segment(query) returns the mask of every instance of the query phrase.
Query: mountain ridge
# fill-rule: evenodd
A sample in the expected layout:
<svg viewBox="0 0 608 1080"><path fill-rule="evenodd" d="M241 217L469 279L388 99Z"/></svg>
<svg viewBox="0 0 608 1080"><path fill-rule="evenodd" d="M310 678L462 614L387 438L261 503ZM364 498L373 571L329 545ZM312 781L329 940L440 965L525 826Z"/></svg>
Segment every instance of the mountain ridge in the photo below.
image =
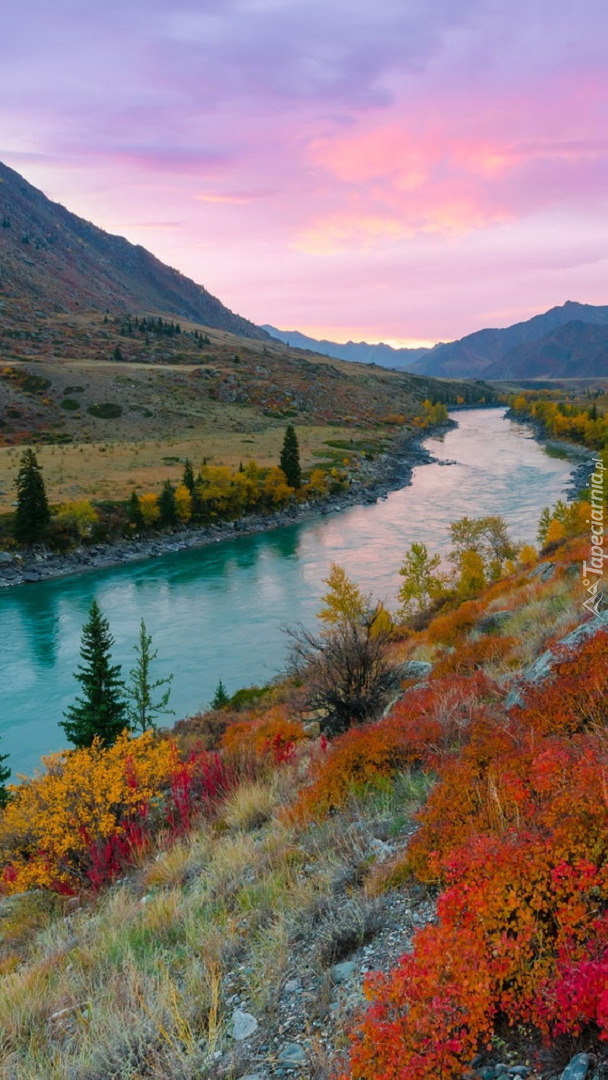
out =
<svg viewBox="0 0 608 1080"><path fill-rule="evenodd" d="M324 354L365 363L373 362L418 374L442 378L487 378L492 379L590 376L608 375L608 357L605 363L593 352L597 338L588 330L590 355L585 354L580 331L576 358L580 365L588 364L590 370L578 370L567 375L562 374L563 363L558 371L551 367L549 343L544 338L553 336L555 359L561 361L568 344L564 341L560 351L559 338L561 329L574 322L590 327L608 324L608 307L566 301L563 305L554 307L545 312L504 328L483 328L452 342L439 344L427 349L396 349L384 344L353 343L341 344L309 338L296 331L281 331L265 323L264 328L272 336L299 346L320 351ZM530 369L528 374L521 369L524 355L528 358ZM545 350L540 363L538 350ZM521 355L515 354L518 349L523 350Z"/></svg>
<svg viewBox="0 0 608 1080"><path fill-rule="evenodd" d="M268 335L253 323L232 312L202 286L162 262L141 245L132 244L123 237L108 233L49 199L14 170L0 162L0 300L10 308L16 304L26 304L47 314L70 313L86 310L130 312L140 310L172 315L255 339L267 339Z"/></svg>

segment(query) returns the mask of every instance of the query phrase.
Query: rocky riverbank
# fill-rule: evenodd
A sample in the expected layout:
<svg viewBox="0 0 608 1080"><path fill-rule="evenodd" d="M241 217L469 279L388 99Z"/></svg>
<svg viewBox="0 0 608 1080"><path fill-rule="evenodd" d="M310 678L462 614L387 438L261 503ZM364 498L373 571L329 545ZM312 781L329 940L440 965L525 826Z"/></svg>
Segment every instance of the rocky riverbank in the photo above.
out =
<svg viewBox="0 0 608 1080"><path fill-rule="evenodd" d="M422 444L430 435L437 435L458 425L450 419L446 424L398 438L390 450L371 461L362 459L356 475L347 491L311 503L307 502L291 506L272 514L252 514L232 522L222 522L209 526L183 526L172 530L130 538L112 543L82 546L67 553L56 553L44 548L18 553L0 551L0 587L10 587L105 568L203 546L239 536L263 532L309 520L317 516L339 512L355 505L368 504L385 497L393 490L411 485L414 467L436 460Z"/></svg>
<svg viewBox="0 0 608 1080"><path fill-rule="evenodd" d="M526 425L531 429L534 439L550 453L570 458L574 466L566 493L569 501L577 499L589 486L590 479L595 467L594 463L597 457L596 453L586 447L548 437L542 423L534 418L521 416L508 409L505 414L507 418Z"/></svg>

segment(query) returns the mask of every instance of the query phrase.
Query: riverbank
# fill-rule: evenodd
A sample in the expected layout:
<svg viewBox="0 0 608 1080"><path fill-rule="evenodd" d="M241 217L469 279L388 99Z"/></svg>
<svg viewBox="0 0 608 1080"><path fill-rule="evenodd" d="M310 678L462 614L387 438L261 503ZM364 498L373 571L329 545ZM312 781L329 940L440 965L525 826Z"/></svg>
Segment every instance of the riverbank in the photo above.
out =
<svg viewBox="0 0 608 1080"><path fill-rule="evenodd" d="M231 522L221 522L208 526L184 526L150 535L136 537L111 543L83 546L66 553L58 553L42 548L20 553L0 552L0 589L122 565L208 545L241 536L261 533L299 523L332 513L338 513L353 506L374 503L396 489L411 485L414 468L436 460L423 445L425 440L458 427L457 421L450 419L446 423L397 437L392 448L372 461L361 459L358 470L347 491L318 500L290 506L275 513L249 515Z"/></svg>
<svg viewBox="0 0 608 1080"><path fill-rule="evenodd" d="M566 490L568 501L575 501L589 486L590 478L594 470L598 454L586 447L577 444L555 439L548 437L543 425L539 420L516 413L511 409L507 409L505 417L530 428L536 442L543 446L548 453L567 458L573 462L578 462L574 467L571 475L570 482Z"/></svg>

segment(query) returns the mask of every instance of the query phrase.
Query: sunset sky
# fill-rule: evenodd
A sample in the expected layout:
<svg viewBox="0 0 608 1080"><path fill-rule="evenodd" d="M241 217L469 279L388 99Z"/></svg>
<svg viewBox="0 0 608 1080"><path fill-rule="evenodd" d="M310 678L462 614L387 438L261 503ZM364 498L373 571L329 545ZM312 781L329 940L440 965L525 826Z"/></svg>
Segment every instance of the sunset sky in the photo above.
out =
<svg viewBox="0 0 608 1080"><path fill-rule="evenodd" d="M22 0L4 9L0 79L0 159L72 211L143 246L204 285L231 308L252 320L329 338L411 343L453 339L484 326L507 325L568 300L608 304L608 5L605 0L356 0L103 0Z"/></svg>

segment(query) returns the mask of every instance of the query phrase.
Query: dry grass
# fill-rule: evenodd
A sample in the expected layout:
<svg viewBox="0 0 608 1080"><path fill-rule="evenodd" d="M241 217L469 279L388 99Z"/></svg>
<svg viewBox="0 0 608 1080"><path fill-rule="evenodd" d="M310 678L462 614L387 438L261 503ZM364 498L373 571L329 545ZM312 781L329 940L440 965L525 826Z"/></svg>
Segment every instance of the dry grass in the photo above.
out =
<svg viewBox="0 0 608 1080"><path fill-rule="evenodd" d="M270 820L278 803L278 797L276 788L271 781L259 781L242 784L228 797L222 811L222 818L228 827L234 830L250 831L258 828Z"/></svg>
<svg viewBox="0 0 608 1080"><path fill-rule="evenodd" d="M35 451L43 470L49 501L54 504L82 499L126 499L133 490L158 492L166 478L175 483L181 479L184 461L190 458L196 470L205 459L210 463L238 468L240 462L255 459L262 467L277 464L283 440L285 424L269 423L257 430L253 416L247 416L248 411L226 408L221 415L196 425L192 432L160 437L122 440L120 431L115 429L112 437L91 443L60 446L39 445ZM314 464L316 454L327 441L346 437L346 430L335 426L296 427L304 469ZM10 510L15 500L15 482L23 447L0 447L0 513Z"/></svg>

